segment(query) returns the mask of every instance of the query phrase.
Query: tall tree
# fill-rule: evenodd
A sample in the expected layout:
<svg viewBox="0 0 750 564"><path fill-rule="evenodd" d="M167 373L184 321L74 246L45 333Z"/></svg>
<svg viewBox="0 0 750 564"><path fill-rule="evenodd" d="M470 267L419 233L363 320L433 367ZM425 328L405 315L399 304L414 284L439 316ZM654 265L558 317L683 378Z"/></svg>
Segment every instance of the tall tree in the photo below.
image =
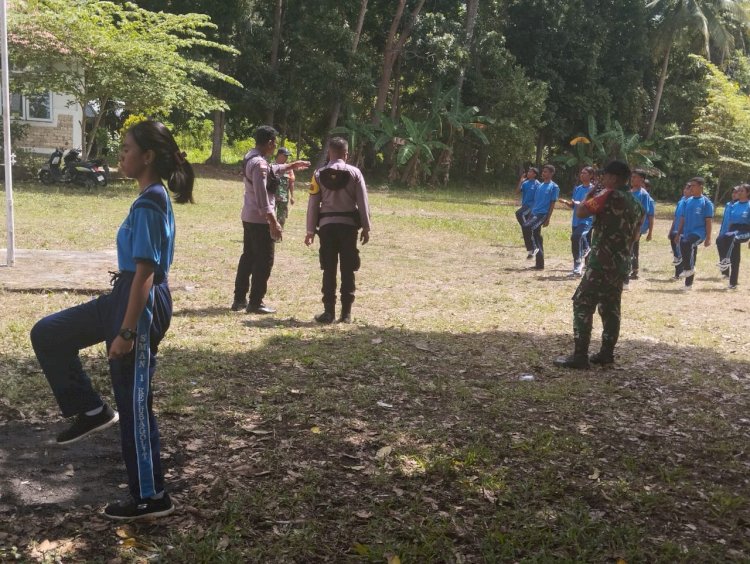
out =
<svg viewBox="0 0 750 564"><path fill-rule="evenodd" d="M657 25L654 35L654 52L661 57L661 68L650 119L646 136L647 140L653 135L665 84L668 74L670 55L677 40L687 41L710 60L712 53L711 45L715 46L714 54L722 62L734 47L733 23L744 25L750 22L750 4L745 0L652 0L647 4Z"/></svg>
<svg viewBox="0 0 750 564"><path fill-rule="evenodd" d="M380 79L378 84L377 95L372 119L375 125L379 122L380 116L384 111L391 80L394 65L410 36L426 0L418 0L405 24L401 28L407 0L399 0L389 29L383 53L383 61Z"/></svg>

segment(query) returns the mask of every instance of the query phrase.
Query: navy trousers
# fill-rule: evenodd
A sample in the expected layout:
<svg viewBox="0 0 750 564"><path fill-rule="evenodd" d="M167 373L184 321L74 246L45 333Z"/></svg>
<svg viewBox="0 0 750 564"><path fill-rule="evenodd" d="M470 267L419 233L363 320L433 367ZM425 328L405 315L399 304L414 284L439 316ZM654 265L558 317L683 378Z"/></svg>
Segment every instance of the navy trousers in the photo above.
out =
<svg viewBox="0 0 750 564"><path fill-rule="evenodd" d="M574 266L578 266L582 264L583 257L590 248L589 233L590 235L591 226L587 224L580 224L573 228L571 236L571 248L574 261Z"/></svg>
<svg viewBox="0 0 750 564"><path fill-rule="evenodd" d="M676 234L676 230L669 230L668 237L672 251L673 256L677 259L682 259L680 245L675 243L674 240ZM675 265L675 278L677 278L683 269L682 262L678 263L680 264Z"/></svg>
<svg viewBox="0 0 750 564"><path fill-rule="evenodd" d="M130 494L137 500L152 497L164 490L164 481L160 458L160 438L157 422L153 412L151 382L155 371L158 346L170 324L172 312L172 301L168 285L166 281L153 287L147 306L138 324L136 341L132 353L121 359L109 361L111 380L118 412L122 446L122 454L127 470ZM31 332L31 339L34 350L63 415L69 417L97 408L103 403L82 366L79 354L81 349L103 342L109 347L121 328L127 305L133 276L133 272L124 272L116 281L112 292L85 303L48 316L36 323Z"/></svg>
<svg viewBox="0 0 750 564"><path fill-rule="evenodd" d="M693 234L689 234L687 235L682 235L680 241L680 247L682 259L682 270L693 270L695 266L695 262L697 257L697 251L698 247L705 239ZM689 287L694 283L694 275L690 276L685 278L685 285Z"/></svg>
<svg viewBox="0 0 750 564"><path fill-rule="evenodd" d="M734 286L738 283L740 261L741 257L741 248L742 244L750 240L750 226L743 224L734 224L729 227L730 230L716 238L716 243L719 253L721 259L730 258L730 279L729 283Z"/></svg>
<svg viewBox="0 0 750 564"><path fill-rule="evenodd" d="M529 207L523 204L515 213L516 218L518 222L521 227L525 245L527 251L530 252L533 250L533 244L531 238L531 233L524 229L524 225L531 215L531 211Z"/></svg>
<svg viewBox="0 0 750 564"><path fill-rule="evenodd" d="M536 258L536 268L544 268L544 253L542 227L547 218L547 214L541 215L535 215L531 214L528 219L523 225L524 237L528 236L532 243L532 250L537 250Z"/></svg>

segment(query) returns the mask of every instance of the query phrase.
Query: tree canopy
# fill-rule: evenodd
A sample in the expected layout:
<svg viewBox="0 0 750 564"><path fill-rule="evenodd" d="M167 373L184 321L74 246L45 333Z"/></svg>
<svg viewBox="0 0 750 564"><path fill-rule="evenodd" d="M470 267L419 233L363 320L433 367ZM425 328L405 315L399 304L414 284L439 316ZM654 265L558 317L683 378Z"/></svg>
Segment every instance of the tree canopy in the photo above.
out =
<svg viewBox="0 0 750 564"><path fill-rule="evenodd" d="M239 82L195 56L198 49L210 49L236 55L236 49L208 39L205 32L216 28L207 15L197 14L176 15L162 12L156 13L145 10L132 3L120 5L110 2L70 2L63 0L37 0L15 3L11 12L10 41L13 47L10 53L14 66L23 71L14 75L14 86L25 91L52 90L70 94L83 109L88 105L95 113L94 126L87 132L83 123L85 144L90 145L105 108L113 102L121 103L131 111L152 114L167 114L177 108L188 114L201 114L216 108L226 108L226 102L210 94L200 83L206 80L217 80L240 86ZM88 147L84 146L84 154L88 154Z"/></svg>

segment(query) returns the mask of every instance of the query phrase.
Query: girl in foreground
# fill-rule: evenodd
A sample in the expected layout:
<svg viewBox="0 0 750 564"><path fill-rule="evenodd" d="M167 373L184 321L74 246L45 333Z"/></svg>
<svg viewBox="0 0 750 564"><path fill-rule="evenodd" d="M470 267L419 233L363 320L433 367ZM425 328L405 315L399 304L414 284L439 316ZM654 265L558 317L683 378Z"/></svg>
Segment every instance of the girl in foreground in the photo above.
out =
<svg viewBox="0 0 750 564"><path fill-rule="evenodd" d="M165 490L160 458L159 431L153 411L151 382L155 370L158 345L169 327L172 313L172 301L167 279L174 252L175 223L170 199L163 180L174 194L176 203L193 203L194 172L168 129L157 121L143 121L132 126L126 135L120 154L120 169L123 174L136 180L140 191L118 231L116 239L119 272L114 276L112 291L87 303L64 310L40 320L31 331L31 342L64 417L74 417L71 426L57 436L57 444L69 444L119 421L123 456L127 469L129 489L132 499L107 505L103 514L111 519L126 520L169 515L175 508ZM106 343L117 412L103 402L82 366L78 351L101 342Z"/></svg>

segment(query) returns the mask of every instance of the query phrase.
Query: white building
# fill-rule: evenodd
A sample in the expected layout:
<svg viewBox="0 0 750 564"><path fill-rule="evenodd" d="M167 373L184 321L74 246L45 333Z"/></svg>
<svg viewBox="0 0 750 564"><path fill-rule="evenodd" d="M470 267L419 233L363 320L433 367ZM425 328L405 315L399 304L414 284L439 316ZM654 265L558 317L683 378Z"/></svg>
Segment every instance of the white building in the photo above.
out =
<svg viewBox="0 0 750 564"><path fill-rule="evenodd" d="M30 95L11 94L11 115L14 122L22 123L28 125L26 134L20 143L12 143L16 146L36 153L49 154L57 147L64 148L78 148L82 147L81 130L82 112L80 107L69 95L47 92L46 93Z"/></svg>

